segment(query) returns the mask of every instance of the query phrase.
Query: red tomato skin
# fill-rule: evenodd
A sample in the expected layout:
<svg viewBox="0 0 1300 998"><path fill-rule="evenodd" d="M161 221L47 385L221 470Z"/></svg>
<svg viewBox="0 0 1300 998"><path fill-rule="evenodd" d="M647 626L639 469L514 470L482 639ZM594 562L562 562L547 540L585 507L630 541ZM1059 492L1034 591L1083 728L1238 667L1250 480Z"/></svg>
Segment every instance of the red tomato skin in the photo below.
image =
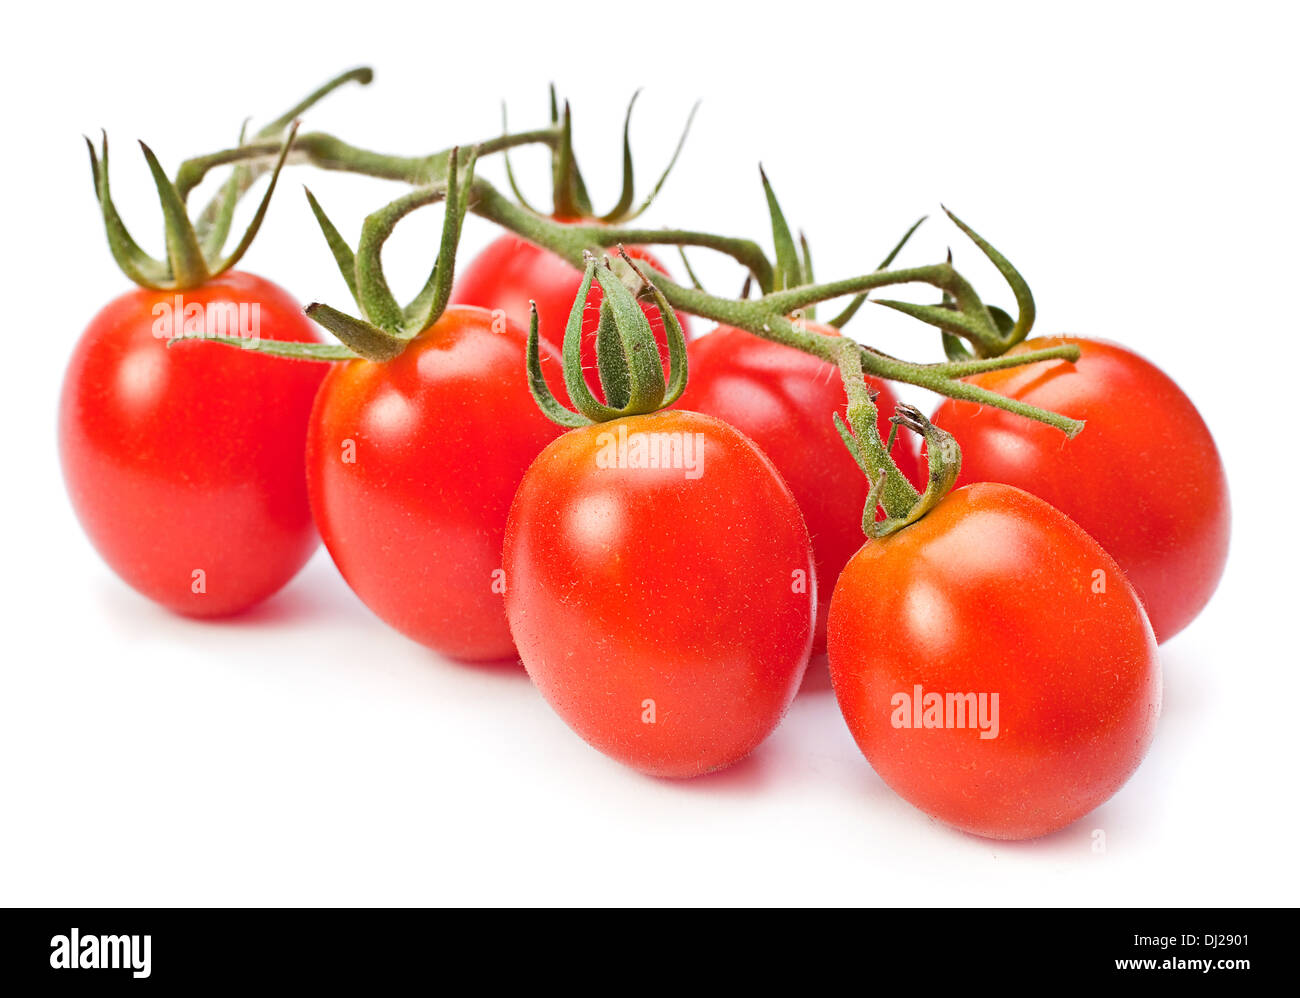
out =
<svg viewBox="0 0 1300 998"><path fill-rule="evenodd" d="M185 305L257 304L259 338L311 342L320 339L294 299L277 285L245 272L229 272L184 292L135 289L112 301L94 317L75 348L65 375L60 402L59 443L62 468L72 506L93 545L112 569L137 591L174 612L198 618L237 614L275 593L301 569L317 545L302 469L308 415L327 365L254 354L220 344L183 341L168 347L166 333L156 337L155 326L179 296Z"/></svg>
<svg viewBox="0 0 1300 998"><path fill-rule="evenodd" d="M918 522L889 537L864 545L842 574L832 597L829 624L829 659L833 687L844 717L862 752L885 783L920 810L962 831L996 839L1028 839L1063 828L1109 799L1135 770L1150 744L1161 705L1161 679L1154 637L1137 595L1114 560L1076 524L1043 501L1009 485L977 484L956 490ZM895 694L913 694L918 684L926 694L999 694L997 737L985 739L969 727L895 727Z"/></svg>
<svg viewBox="0 0 1300 998"><path fill-rule="evenodd" d="M813 652L825 650L829 593L844 566L864 542L861 522L869 484L833 426L832 412L845 416L847 404L838 368L808 354L723 325L688 344L689 382L676 407L715 415L747 435L771 459L798 502L813 542L820 593ZM909 433L898 433L891 455L903 473L914 482L924 480ZM887 383L868 375L865 382L878 393L878 432L888 441L896 398ZM809 324L810 330L838 336L832 327Z"/></svg>
<svg viewBox="0 0 1300 998"><path fill-rule="evenodd" d="M746 756L776 727L798 690L811 650L815 598L811 545L796 503L765 454L730 426L707 415L674 410L569 431L550 445L529 469L512 506L505 542L508 618L525 667L541 693L565 722L591 745L619 762L653 776L685 779L727 766ZM688 479L681 469L599 467L597 458L623 425L632 433L703 434L701 475ZM642 720L652 701L655 724Z"/></svg>
<svg viewBox="0 0 1300 998"><path fill-rule="evenodd" d="M1093 536L1116 559L1142 597L1156 635L1163 643L1190 623L1211 598L1226 564L1231 522L1229 492L1222 461L1207 426L1187 396L1163 372L1133 352L1110 342L1072 337L1028 340L1012 352L1068 343L1080 346L1079 362L1051 361L975 377L971 381L1002 394L1085 421L1087 427L1071 441L1053 428L989 407L948 399L936 411L934 421L954 435L963 448L960 484L982 481L1004 482L1034 493L1061 510Z"/></svg>
<svg viewBox="0 0 1300 998"><path fill-rule="evenodd" d="M506 316L526 331L530 323L530 299L537 304L539 338L561 352L566 326L581 284L583 273L552 252L507 232L493 241L460 271L452 295L452 302L505 311ZM594 393L603 400L595 374L596 367L595 338L603 292L594 280L585 304L581 358ZM664 365L667 370L667 335L657 305L643 300L641 305L650 322ZM662 272L667 272L654 255L642 247L627 246L628 255ZM686 339L690 337L690 322L685 314L676 313Z"/></svg>
<svg viewBox="0 0 1300 998"><path fill-rule="evenodd" d="M382 364L358 359L335 367L322 385L311 419L306 466L312 506L323 539L343 577L367 606L401 633L452 658L467 661L495 661L515 656L503 606L502 543L511 498L531 461L562 429L543 417L529 394L525 377L526 335L515 323L500 324L484 309L453 305L397 358Z"/></svg>

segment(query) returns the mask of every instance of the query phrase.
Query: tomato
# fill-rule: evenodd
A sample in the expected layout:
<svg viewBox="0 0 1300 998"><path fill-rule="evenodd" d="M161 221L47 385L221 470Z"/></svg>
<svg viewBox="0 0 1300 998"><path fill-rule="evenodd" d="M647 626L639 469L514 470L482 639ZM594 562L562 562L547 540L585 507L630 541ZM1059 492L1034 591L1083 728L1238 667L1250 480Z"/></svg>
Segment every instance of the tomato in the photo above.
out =
<svg viewBox="0 0 1300 998"><path fill-rule="evenodd" d="M1223 464L1207 426L1187 396L1161 370L1125 348L1107 342L1069 337L1026 341L1015 352L1064 343L1076 344L1082 352L1078 362L1050 361L978 376L971 381L1004 395L1086 421L1086 428L1071 441L1054 429L995 408L948 400L935 412L934 421L955 436L964 451L959 484L982 481L1004 482L1038 495L1071 517L1116 559L1142 597L1158 640L1165 641L1186 626L1209 601L1226 563L1230 529L1229 495Z"/></svg>
<svg viewBox="0 0 1300 998"><path fill-rule="evenodd" d="M527 330L530 322L530 299L537 304L539 339L562 351L565 329L582 281L583 273L555 254L508 232L494 240L466 266L459 270L452 298L453 302L502 310L508 318ZM584 370L596 370L595 338L603 292L594 281L586 300L581 354ZM650 322L666 370L667 366L667 337L657 304L643 301L642 307ZM663 273L666 269L651 253L642 247L626 247L629 256ZM683 313L676 313L685 337L690 337L689 321ZM603 401L603 395L595 378L590 378L592 392Z"/></svg>
<svg viewBox="0 0 1300 998"><path fill-rule="evenodd" d="M842 574L832 597L828 630L831 679L839 705L860 748L883 781L919 809L965 832L1001 839L1033 838L1063 827L1111 798L1138 765L1150 744L1160 707L1161 683L1155 641L1140 601L1115 561L1069 518L1038 498L1004 484L977 484L953 491L919 521L888 537L863 545Z"/></svg>
<svg viewBox="0 0 1300 998"><path fill-rule="evenodd" d="M326 546L347 583L376 614L402 633L451 657L464 660L499 660L514 654L503 605L502 542L510 501L529 464L561 430L540 414L529 393L526 380L526 333L513 323L497 324L485 309L453 305L395 359L382 363L359 359L335 366L321 387L311 418L307 462L312 509Z"/></svg>
<svg viewBox="0 0 1300 998"><path fill-rule="evenodd" d="M317 341L314 327L284 289L248 273L229 272L184 292L137 289L116 298L94 317L76 347L64 378L60 407L59 438L62 467L72 506L92 543L113 570L140 593L176 612L201 618L242 611L276 592L298 572L317 545L302 474L307 420L325 365L256 354L213 343L167 341L174 335L234 335L296 341Z"/></svg>
<svg viewBox="0 0 1300 998"><path fill-rule="evenodd" d="M811 355L724 325L688 345L689 381L677 407L715 415L747 435L771 459L798 502L812 538L820 592L828 595L843 567L863 542L861 522L869 485L832 423L832 412L846 413L846 399L838 368ZM883 439L888 440L896 399L885 382L867 376L868 385L877 392L878 427ZM917 458L907 433L899 433L891 454L902 473L917 482ZM828 599L819 600L814 650L824 649ZM813 331L838 335L832 327L809 325Z"/></svg>
<svg viewBox="0 0 1300 998"><path fill-rule="evenodd" d="M709 415L673 410L575 429L549 444L527 472L512 507L506 535L507 615L524 665L540 692L568 725L600 751L649 775L690 778L732 764L752 751L776 726L798 690L810 654L815 608L815 582L810 541L796 502L767 457L738 431ZM651 468L647 454L663 455Z"/></svg>

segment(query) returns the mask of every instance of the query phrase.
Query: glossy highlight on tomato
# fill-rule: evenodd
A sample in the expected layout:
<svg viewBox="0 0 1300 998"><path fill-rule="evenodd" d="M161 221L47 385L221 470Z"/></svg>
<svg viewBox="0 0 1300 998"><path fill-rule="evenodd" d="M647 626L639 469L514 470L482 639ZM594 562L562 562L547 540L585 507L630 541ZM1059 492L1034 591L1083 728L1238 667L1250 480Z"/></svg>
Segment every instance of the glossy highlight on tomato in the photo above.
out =
<svg viewBox="0 0 1300 998"><path fill-rule="evenodd" d="M540 414L529 393L525 377L526 333L513 323L500 324L487 310L454 305L394 359L383 363L360 359L335 366L321 387L312 416L307 465L312 508L326 546L347 583L378 616L409 637L451 657L464 660L499 660L515 655L503 606L502 542L511 501L528 465L561 430Z"/></svg>
<svg viewBox="0 0 1300 998"><path fill-rule="evenodd" d="M897 533L865 544L843 572L832 596L828 634L832 685L850 731L877 774L903 798L938 820L972 834L1002 839L1029 839L1064 827L1108 800L1136 769L1150 744L1161 705L1161 680L1154 637L1137 595L1114 560L1072 520L1035 496L1002 484L976 484L953 491L920 520Z"/></svg>
<svg viewBox="0 0 1300 998"><path fill-rule="evenodd" d="M211 335L317 342L315 328L286 291L260 277L233 270L182 292L135 289L115 299L94 317L76 347L63 380L59 424L60 457L71 503L90 540L109 566L134 589L174 612L197 617L218 617L243 611L275 593L297 573L317 546L303 471L308 416L326 365L263 355L188 338L168 345L171 337Z"/></svg>
<svg viewBox="0 0 1300 998"><path fill-rule="evenodd" d="M452 302L502 310L508 318L526 330L530 322L530 301L537 302L539 338L557 351L562 350L565 329L582 281L582 272L557 255L509 232L496 239L459 271L452 297ZM595 336L603 293L599 285L593 281L585 305L581 354L584 371L596 371ZM650 322L665 370L667 365L667 336L657 304L642 300L642 308ZM661 272L667 272L654 255L643 247L626 246L627 255ZM690 320L684 313L676 313L686 339L690 337ZM595 378L589 378L593 392L603 399ZM618 252L610 249L611 258Z"/></svg>
<svg viewBox="0 0 1300 998"><path fill-rule="evenodd" d="M797 692L811 651L816 586L810 541L796 502L767 457L737 430L708 415L674 410L573 429L546 447L528 471L512 506L505 542L508 616L525 668L544 697L568 725L604 754L645 773L663 777L690 778L731 764L746 756L776 727ZM668 454L676 441L679 458L649 466L648 453Z"/></svg>
<svg viewBox="0 0 1300 998"><path fill-rule="evenodd" d="M755 442L773 462L799 504L813 542L820 592L814 650L824 649L829 595L841 570L863 542L861 520L869 484L833 426L832 413L844 416L847 404L838 368L809 354L724 325L688 344L689 382L676 407L710 414L727 422ZM887 383L867 375L866 382L877 393L878 431L888 441L896 398ZM913 481L923 480L910 434L900 433L890 454L902 473ZM808 323L809 331L839 335L832 327Z"/></svg>
<svg viewBox="0 0 1300 998"><path fill-rule="evenodd" d="M1054 428L993 408L949 399L939 406L933 420L959 440L964 458L958 484L985 481L1008 483L1038 495L1072 518L1114 557L1141 595L1158 639L1163 642L1184 628L1209 601L1226 564L1231 520L1228 488L1222 461L1207 426L1188 397L1158 368L1126 348L1103 341L1070 337L1034 339L1015 348L1012 353L1066 343L1080 347L1078 362L1050 361L980 375L971 381L998 393L1087 422L1083 432L1068 441Z"/></svg>

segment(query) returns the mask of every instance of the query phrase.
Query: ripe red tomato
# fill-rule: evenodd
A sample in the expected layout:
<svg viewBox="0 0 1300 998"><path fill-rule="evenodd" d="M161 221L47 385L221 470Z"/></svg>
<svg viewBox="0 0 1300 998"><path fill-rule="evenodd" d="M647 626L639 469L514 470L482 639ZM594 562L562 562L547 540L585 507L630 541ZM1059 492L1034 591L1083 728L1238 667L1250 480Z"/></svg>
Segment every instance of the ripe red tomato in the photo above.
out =
<svg viewBox="0 0 1300 998"><path fill-rule="evenodd" d="M582 281L583 273L553 253L509 232L493 241L465 267L459 269L452 297L452 302L503 310L507 317L526 330L530 322L530 299L537 304L539 338L557 351L562 350L565 329ZM596 370L595 338L603 292L594 281L586 298L581 356L584 370ZM665 368L667 364L667 337L657 305L643 300L642 308L650 322ZM628 246L627 255L666 273L661 263L644 247ZM680 311L677 316L686 337L690 337L689 319ZM599 385L592 377L592 392L603 400Z"/></svg>
<svg viewBox="0 0 1300 998"><path fill-rule="evenodd" d="M574 429L550 444L529 469L512 506L506 535L507 613L524 665L545 699L578 734L608 756L653 776L691 777L732 764L752 751L777 725L799 688L810 653L816 600L811 545L796 503L765 454L733 428L710 416L674 410ZM661 454L676 441L681 448L648 467L647 454Z"/></svg>
<svg viewBox="0 0 1300 998"><path fill-rule="evenodd" d="M1187 396L1162 371L1132 352L1112 343L1071 337L1028 340L1013 352L1066 343L1080 346L1079 362L1051 361L982 375L971 380L987 389L1088 422L1084 430L1071 441L1052 428L993 408L948 400L937 409L933 420L959 440L964 453L959 484L982 481L1003 482L1036 494L1061 510L1093 536L1116 559L1140 594L1159 641L1167 640L1188 624L1209 601L1225 566L1230 532L1230 503L1223 465L1208 428Z"/></svg>
<svg viewBox="0 0 1300 998"><path fill-rule="evenodd" d="M61 389L59 436L62 467L73 508L97 551L123 580L151 599L178 613L205 618L236 613L272 595L297 573L317 545L302 470L308 414L326 366L246 352L207 342L167 343L171 336L227 335L316 342L315 328L284 289L248 273L229 272L182 293L135 289L114 300L94 317L75 349Z"/></svg>
<svg viewBox="0 0 1300 998"><path fill-rule="evenodd" d="M993 838L1028 839L1063 827L1111 798L1138 765L1150 744L1160 707L1161 683L1155 641L1138 597L1113 559L1070 519L1035 496L1002 484L978 484L955 490L914 525L863 546L842 574L832 596L829 624L829 658L833 689L852 734L878 775L911 804L957 829Z"/></svg>
<svg viewBox="0 0 1300 998"><path fill-rule="evenodd" d="M375 613L402 633L449 656L464 660L499 660L515 654L503 607L502 540L511 499L530 462L561 430L539 413L526 383L526 335L515 323L496 324L487 310L454 305L394 359L383 364L359 359L335 366L322 385L312 414L307 459L311 504L324 542L348 584Z"/></svg>
<svg viewBox="0 0 1300 998"><path fill-rule="evenodd" d="M845 393L837 368L811 355L724 325L688 345L689 382L677 406L719 417L752 439L771 459L798 502L813 541L820 592L814 650L825 648L828 596L841 570L863 542L861 520L869 485L832 423L832 412L846 413ZM886 383L867 376L868 385L878 392L878 427L883 439L888 440L896 399ZM913 481L918 481L917 457L909 433L899 433L891 454L901 471ZM835 335L833 327L810 325L812 330Z"/></svg>

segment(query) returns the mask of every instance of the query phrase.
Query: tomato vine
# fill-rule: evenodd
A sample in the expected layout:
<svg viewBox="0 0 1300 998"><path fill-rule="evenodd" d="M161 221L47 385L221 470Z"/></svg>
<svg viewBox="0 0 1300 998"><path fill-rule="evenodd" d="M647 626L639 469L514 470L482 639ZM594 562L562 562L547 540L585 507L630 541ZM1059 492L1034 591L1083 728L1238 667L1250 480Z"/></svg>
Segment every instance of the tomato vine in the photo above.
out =
<svg viewBox="0 0 1300 998"><path fill-rule="evenodd" d="M633 244L702 248L725 254L745 268L760 294L735 298L712 295L695 281L681 285L659 271L631 267L622 275L632 293L659 295L671 308L729 325L810 354L835 365L843 379L848 405L840 435L872 484L863 526L868 536L884 536L919 518L941 498L957 475L961 453L954 441L913 409L900 408L893 423L925 437L931 466L927 487L920 493L896 467L878 430L875 402L863 379L864 374L920 386L945 396L999 408L1053 427L1071 438L1083 428L1082 422L996 393L964 379L977 374L1052 359L1077 360L1078 348L1067 344L1002 356L1027 336L1036 317L1031 291L1016 267L984 238L945 207L945 213L994 265L1013 292L1018 313L1013 318L988 305L949 259L928 265L892 268L893 259L916 227L909 231L879 270L827 282L813 282L805 243L802 258L765 174L761 178L771 217L775 260L753 240L693 230L640 228L625 224L623 210L614 219L572 222L542 215L474 174L476 159L526 145L543 145L552 149L558 212L591 213L571 152L571 119L567 104L561 114L553 103L551 127L500 136L418 157L394 156L359 148L324 132L299 134L282 143L265 138L187 161L178 171L176 187L181 199L214 167L232 164L252 170L280 156L319 167L407 182L414 189L367 217L356 253L346 246L313 197L312 206L362 314L358 318L317 302L307 312L342 341L341 347L261 341L244 347L285 356L338 361L358 356L388 360L442 312L450 290L456 243L465 213L472 212L584 269L590 257ZM943 363L918 363L893 357L847 338L809 330L802 317L819 303L854 296L832 325L846 323L871 293L906 284L930 285L943 295L941 304L927 305L887 299L871 299L941 330L950 357ZM442 201L448 205L440 254L424 290L404 308L396 302L384 279L379 255L398 220L419 207ZM627 208L630 172L625 125L625 183L618 209ZM873 515L877 503L887 516L878 523Z"/></svg>

